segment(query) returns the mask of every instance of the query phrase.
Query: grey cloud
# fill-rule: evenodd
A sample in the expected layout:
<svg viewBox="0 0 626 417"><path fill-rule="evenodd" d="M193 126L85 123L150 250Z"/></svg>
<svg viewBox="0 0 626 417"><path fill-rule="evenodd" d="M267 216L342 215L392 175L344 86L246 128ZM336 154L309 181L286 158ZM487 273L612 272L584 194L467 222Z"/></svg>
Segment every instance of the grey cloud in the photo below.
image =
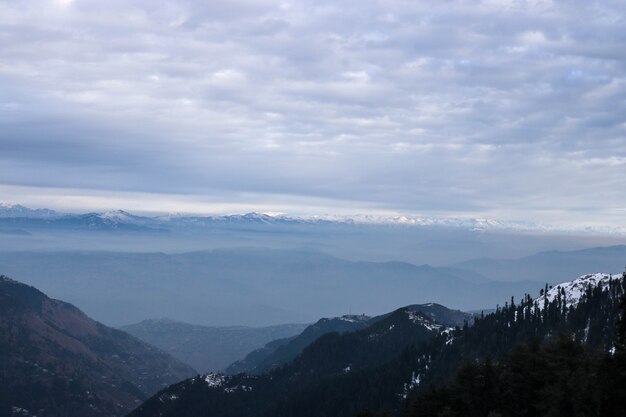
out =
<svg viewBox="0 0 626 417"><path fill-rule="evenodd" d="M613 190L625 186L626 128L626 69L624 12L619 2L523 1L510 0L460 1L287 2L252 1L222 2L176 1L0 1L0 150L2 184L151 192L224 195L227 199L238 193L303 196L363 204L363 208L525 217L540 222L545 211L584 213L589 220L626 205L626 198Z"/></svg>

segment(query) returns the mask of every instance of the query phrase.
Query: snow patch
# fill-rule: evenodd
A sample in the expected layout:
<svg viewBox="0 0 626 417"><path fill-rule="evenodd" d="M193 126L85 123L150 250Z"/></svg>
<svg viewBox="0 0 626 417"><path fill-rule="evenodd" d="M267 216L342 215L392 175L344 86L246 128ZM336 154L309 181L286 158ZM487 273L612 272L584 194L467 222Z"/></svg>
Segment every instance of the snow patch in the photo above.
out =
<svg viewBox="0 0 626 417"><path fill-rule="evenodd" d="M160 402L164 403L168 401L174 401L179 398L176 394L172 393L163 393L158 397Z"/></svg>
<svg viewBox="0 0 626 417"><path fill-rule="evenodd" d="M238 391L249 392L253 390L254 389L250 386L242 385L236 385L236 386L224 388L224 392L229 394L234 393Z"/></svg>
<svg viewBox="0 0 626 417"><path fill-rule="evenodd" d="M579 303L583 296L590 287L599 287L603 288L607 287L610 280L615 280L623 278L621 274L594 273L581 276L574 280L556 285L547 291L547 293L539 297L535 301L537 302L538 308L542 310L545 302L550 303L557 299L559 292L563 298L563 291L565 294L565 303L567 307L575 306Z"/></svg>
<svg viewBox="0 0 626 417"><path fill-rule="evenodd" d="M418 372L414 371L413 371L411 376L411 380L407 383L403 383L403 389L401 394L397 394L403 399L407 399L409 392L420 385L421 381L421 376Z"/></svg>
<svg viewBox="0 0 626 417"><path fill-rule="evenodd" d="M248 392L252 391L253 387L249 385L242 384L240 379L235 378L227 376L217 373L209 373L200 378L205 381L205 382L210 389L217 389L221 388L223 392L229 394L234 393L239 391ZM255 377L248 376L243 378L245 380L253 380ZM237 380L240 383L236 383Z"/></svg>
<svg viewBox="0 0 626 417"><path fill-rule="evenodd" d="M342 321L354 323L357 322L361 322L366 321L370 319L370 317L365 315L366 314L362 314L360 315L345 315L338 318L338 319Z"/></svg>
<svg viewBox="0 0 626 417"><path fill-rule="evenodd" d="M129 222L133 220L134 216L122 210L112 210L114 211L109 211L99 214L100 218L114 221L125 222Z"/></svg>
<svg viewBox="0 0 626 417"><path fill-rule="evenodd" d="M219 387L223 385L225 381L225 376L221 374L211 373L208 374L203 377L205 381L209 387Z"/></svg>
<svg viewBox="0 0 626 417"><path fill-rule="evenodd" d="M445 327L441 325L433 322L427 319L422 315L414 311L406 310L406 314L408 315L409 320L416 324L419 324L431 331L440 331Z"/></svg>

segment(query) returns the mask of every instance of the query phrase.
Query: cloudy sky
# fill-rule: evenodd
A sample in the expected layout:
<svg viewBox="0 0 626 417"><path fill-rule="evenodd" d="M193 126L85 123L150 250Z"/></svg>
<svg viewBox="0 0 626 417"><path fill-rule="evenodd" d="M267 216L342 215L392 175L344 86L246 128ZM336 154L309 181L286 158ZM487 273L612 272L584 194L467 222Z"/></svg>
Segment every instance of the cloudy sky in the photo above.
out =
<svg viewBox="0 0 626 417"><path fill-rule="evenodd" d="M224 212L267 210L297 214L370 212L483 217L553 223L626 224L626 7L623 1L475 0L467 1L335 0L297 1L235 0L227 1L157 0L0 0L0 201L68 209L122 208L139 211Z"/></svg>

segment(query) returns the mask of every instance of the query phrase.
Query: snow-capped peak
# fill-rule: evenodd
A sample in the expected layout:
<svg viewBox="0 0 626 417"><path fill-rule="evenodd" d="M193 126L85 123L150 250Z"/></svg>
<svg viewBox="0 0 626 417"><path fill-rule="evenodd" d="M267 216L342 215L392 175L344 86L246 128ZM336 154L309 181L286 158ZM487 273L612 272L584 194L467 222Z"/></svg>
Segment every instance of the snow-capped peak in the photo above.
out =
<svg viewBox="0 0 626 417"><path fill-rule="evenodd" d="M109 211L99 214L99 216L103 219L113 220L117 221L128 222L132 220L135 216L123 210L111 210L113 211Z"/></svg>
<svg viewBox="0 0 626 417"><path fill-rule="evenodd" d="M565 294L565 302L567 307L575 306L578 304L588 288L597 286L606 287L611 279L619 279L623 276L620 274L594 273L581 276L572 281L561 283L554 286L543 295L536 299L539 308L542 309L546 300L549 303L553 301L557 298L559 293Z"/></svg>

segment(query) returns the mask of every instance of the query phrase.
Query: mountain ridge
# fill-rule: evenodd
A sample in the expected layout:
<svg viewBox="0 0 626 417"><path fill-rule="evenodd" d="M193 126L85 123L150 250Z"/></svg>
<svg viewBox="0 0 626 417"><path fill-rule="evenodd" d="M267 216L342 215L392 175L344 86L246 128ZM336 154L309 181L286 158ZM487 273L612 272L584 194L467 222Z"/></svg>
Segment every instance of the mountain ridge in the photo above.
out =
<svg viewBox="0 0 626 417"><path fill-rule="evenodd" d="M564 228L524 221L511 221L483 218L422 216L416 215L366 215L356 214L351 216L327 215L294 216L286 214L266 213L254 211L242 214L206 215L183 214L147 215L136 215L122 209L78 214L62 213L46 208L33 209L17 204L0 203L0 219L17 218L49 220L48 227L57 220L63 219L65 224L76 218L83 216L95 217L108 222L109 227L127 229L130 225L161 229L171 227L204 227L220 224L253 224L262 225L285 224L327 224L350 225L356 224L413 227L426 227L464 229L477 232L490 231L547 232L574 230L585 233L594 232L589 227L575 228ZM603 228L600 233L622 233L626 231L620 228L611 229Z"/></svg>
<svg viewBox="0 0 626 417"><path fill-rule="evenodd" d="M30 284L76 304L101 321L119 326L162 314L187 323L210 317L213 321L198 323L210 326L238 324L262 326L292 322L311 322L320 317L333 317L351 310L376 315L390 310L397 305L433 302L464 310L485 308L512 293L519 297L525 293L543 287L543 282L502 283L485 281L479 274L446 267L417 266L405 263L354 262L315 251L273 250L244 250L236 249L201 251L168 254L155 252L141 253L125 253L105 251L0 252L0 268ZM143 289L151 288L150 297Z"/></svg>
<svg viewBox="0 0 626 417"><path fill-rule="evenodd" d="M121 331L107 327L91 319L73 305L47 297L43 292L0 274L0 373L3 379L0 397L0 414L10 408L19 408L41 416L60 415L82 417L102 417L121 414L127 412L156 391L178 380L195 374L194 370L155 348Z"/></svg>
<svg viewBox="0 0 626 417"><path fill-rule="evenodd" d="M604 246L568 251L555 250L539 252L535 254L518 258L478 258L456 263L450 266L465 269L469 269L491 280L497 277L501 280L507 280L511 281L531 278L553 284L567 280L573 276L580 276L591 270L606 270L616 272L623 270L626 265L626 245L620 245Z"/></svg>
<svg viewBox="0 0 626 417"><path fill-rule="evenodd" d="M410 411L416 394L429 392L431 386L448 380L462 364L490 358L496 360L511 351L516 345L534 340L554 340L563 331L570 343L574 340L606 353L611 351L615 338L612 326L619 317L619 301L626 291L626 273L620 279L611 281L608 287L591 287L578 304L568 306L559 298L552 300L546 309L540 311L534 298L527 296L518 305L511 301L490 314L477 316L473 325L464 324L462 328L441 328L432 336L401 347L394 338L386 338L399 328L381 320L367 329L347 334L329 333L319 338L305 349L292 363L265 374L252 376L244 374L226 376L213 374L184 381L160 392L131 413L131 417L157 416L162 417L216 416L227 417L267 417L279 415L287 417L311 417L325 415L344 417L359 415L403 415ZM393 324L430 323L428 317L418 314L413 316L404 308L388 314L388 320L399 320ZM380 361L371 360L375 347L396 346L396 351L383 350L378 353ZM364 352L360 348L363 341L375 341Z"/></svg>

